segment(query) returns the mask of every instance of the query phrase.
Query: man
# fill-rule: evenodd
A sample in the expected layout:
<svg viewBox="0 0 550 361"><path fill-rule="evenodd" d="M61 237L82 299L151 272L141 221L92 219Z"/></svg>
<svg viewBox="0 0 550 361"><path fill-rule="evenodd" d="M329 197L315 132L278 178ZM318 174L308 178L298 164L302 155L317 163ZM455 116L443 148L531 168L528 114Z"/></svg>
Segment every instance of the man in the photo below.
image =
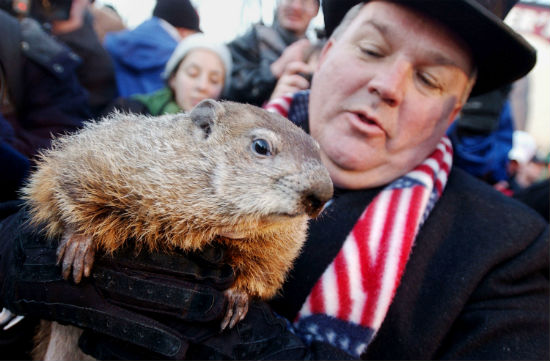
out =
<svg viewBox="0 0 550 361"><path fill-rule="evenodd" d="M152 17L142 23L134 29L107 34L104 41L104 45L114 61L115 73L119 96L126 97L135 94L151 93L164 87L164 81L161 75L166 63L179 42L187 36L200 31L199 22L199 16L189 0L157 0Z"/></svg>
<svg viewBox="0 0 550 361"><path fill-rule="evenodd" d="M108 105L115 99L118 93L113 62L109 54L103 46L94 28L94 19L91 12L93 8L89 0L74 0L71 5L68 19L50 19L52 33L57 39L65 44L81 58L81 64L76 70L79 81L89 94L89 103L94 117L98 116L103 110Z"/></svg>
<svg viewBox="0 0 550 361"><path fill-rule="evenodd" d="M319 0L278 0L273 23L270 27L257 23L246 33L228 44L233 58L233 68L231 86L226 92L225 97L231 100L259 105L263 105L269 98L274 89L278 79L282 76L289 64L295 63L292 73L309 72L309 69L304 61L304 54L311 44L305 35L311 20L317 15L319 8Z"/></svg>
<svg viewBox="0 0 550 361"><path fill-rule="evenodd" d="M27 17L19 21L13 15L11 6L0 8L0 33L7 34L0 43L0 168L2 172L0 183L0 217L3 218L17 199L19 189L24 183L35 158L41 150L50 147L52 136L78 130L91 115L86 92L79 82L75 70L79 64L78 57L67 48L45 32L37 21ZM29 358L27 351L36 325L30 317L9 331L0 333L0 347L3 359L18 359Z"/></svg>
<svg viewBox="0 0 550 361"><path fill-rule="evenodd" d="M444 133L470 95L494 89L528 72L536 61L533 50L495 16L474 1L334 1L322 3L329 39L320 57L310 92L303 92L270 105L310 132L321 145L322 158L336 186L334 199L320 218L311 223L307 242L280 295L269 303L253 302L245 319L231 329L219 334L209 322L196 322L202 309L185 297L187 307L178 313L164 305L162 312L119 289L100 285L127 310L139 306L139 317L151 317L149 335L163 334L165 343L137 341L122 337L128 344L110 341L99 333L114 335L113 331L96 323L80 324L99 332L85 332L80 346L98 358L143 357L144 353L131 353L130 342L167 357L250 359L354 358L377 359L548 359L548 224L531 210L452 166L452 148ZM177 288L195 296L213 295L217 287L210 277L211 288L205 289L205 282ZM506 64L496 64L501 52L514 49ZM21 308L34 294L27 292L11 308ZM220 298L215 296L202 306L209 310L215 309ZM140 331L147 324L135 317ZM195 278L206 279L200 271ZM158 265L156 277L163 273ZM216 272L215 261L209 270ZM123 284L111 278L113 284Z"/></svg>
<svg viewBox="0 0 550 361"><path fill-rule="evenodd" d="M0 201L16 198L15 190L21 185L30 161L42 150L50 146L52 136L74 131L80 128L83 122L91 117L86 91L79 82L75 71L79 64L78 57L69 49L44 31L38 22L31 18L24 18L19 22L8 7L7 12L0 8L0 32L11 35L0 43L0 140L2 144L2 168L4 172L2 185L10 184L17 187L2 187L0 194Z"/></svg>

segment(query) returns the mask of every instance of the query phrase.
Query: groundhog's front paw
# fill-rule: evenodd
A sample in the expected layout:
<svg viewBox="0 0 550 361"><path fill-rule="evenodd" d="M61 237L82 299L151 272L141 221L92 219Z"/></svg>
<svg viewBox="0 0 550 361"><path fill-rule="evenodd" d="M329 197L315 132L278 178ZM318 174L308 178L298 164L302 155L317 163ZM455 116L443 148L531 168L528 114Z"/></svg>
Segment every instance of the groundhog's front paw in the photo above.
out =
<svg viewBox="0 0 550 361"><path fill-rule="evenodd" d="M248 294L238 290L234 289L229 289L225 291L225 295L227 299L227 308L226 313L223 320L221 324L221 328L222 332L229 324L229 328L232 328L240 321L245 317L248 311L249 303L249 298Z"/></svg>
<svg viewBox="0 0 550 361"><path fill-rule="evenodd" d="M79 283L83 276L87 277L90 275L92 266L94 261L95 252L91 237L68 231L70 232L65 232L57 249L57 265L62 264L62 275L64 279L68 280L72 270L73 279L75 283Z"/></svg>

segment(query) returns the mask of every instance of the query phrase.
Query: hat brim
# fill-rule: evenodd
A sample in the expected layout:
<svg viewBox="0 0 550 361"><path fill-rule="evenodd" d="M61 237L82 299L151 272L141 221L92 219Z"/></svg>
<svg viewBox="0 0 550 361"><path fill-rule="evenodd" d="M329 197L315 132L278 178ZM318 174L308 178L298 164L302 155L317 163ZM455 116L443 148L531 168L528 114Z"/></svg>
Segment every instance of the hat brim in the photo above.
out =
<svg viewBox="0 0 550 361"><path fill-rule="evenodd" d="M420 11L437 20L463 39L470 47L477 70L477 80L472 91L472 95L478 95L493 90L510 83L526 75L534 66L536 62L536 50L520 35L508 26L495 15L474 0L393 0L393 1ZM352 0L344 0L328 1L322 1L326 33L329 37L350 8L359 3L370 1Z"/></svg>

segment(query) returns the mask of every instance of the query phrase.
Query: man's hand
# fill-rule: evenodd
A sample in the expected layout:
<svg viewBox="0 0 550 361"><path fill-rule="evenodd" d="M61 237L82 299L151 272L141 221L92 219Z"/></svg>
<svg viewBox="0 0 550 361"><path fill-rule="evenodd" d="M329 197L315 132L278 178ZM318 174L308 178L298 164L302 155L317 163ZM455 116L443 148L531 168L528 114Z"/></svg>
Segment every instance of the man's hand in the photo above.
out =
<svg viewBox="0 0 550 361"><path fill-rule="evenodd" d="M71 6L68 20L56 20L52 21L52 30L53 34L58 35L63 34L74 31L78 29L83 26L84 20L84 14L89 5L89 0L73 0Z"/></svg>
<svg viewBox="0 0 550 361"><path fill-rule="evenodd" d="M279 79L273 92L270 98L270 101L281 97L287 94L310 88L310 80L305 77L311 75L314 69L313 69L307 64L301 61L295 61L288 64L283 74Z"/></svg>
<svg viewBox="0 0 550 361"><path fill-rule="evenodd" d="M2 221L0 236L1 257L0 262L0 301L2 306L19 315L29 315L79 327L142 347L164 357L176 358L185 356L189 341L198 342L219 332L219 325L227 307L224 292L234 282L234 274L231 268L224 263L225 252L222 248L210 247L199 253L189 254L136 253L130 248L122 250L111 256L97 256L91 277L82 280L78 285L63 279L60 268L56 263L56 243L46 239L38 232L27 225L27 213L24 209ZM185 323L195 321L205 326L196 329L191 333L180 334L177 329L167 326L168 322Z"/></svg>
<svg viewBox="0 0 550 361"><path fill-rule="evenodd" d="M306 39L302 39L295 42L288 46L277 60L271 64L270 69L274 76L278 79L282 76L285 70L290 63L297 61L303 62L304 58L305 50L311 46L310 40Z"/></svg>

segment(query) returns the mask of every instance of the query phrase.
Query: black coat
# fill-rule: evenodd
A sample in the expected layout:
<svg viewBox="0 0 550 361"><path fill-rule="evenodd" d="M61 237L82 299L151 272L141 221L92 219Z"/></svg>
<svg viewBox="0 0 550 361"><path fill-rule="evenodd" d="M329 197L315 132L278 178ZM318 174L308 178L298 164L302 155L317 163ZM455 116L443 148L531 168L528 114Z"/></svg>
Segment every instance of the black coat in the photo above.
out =
<svg viewBox="0 0 550 361"><path fill-rule="evenodd" d="M299 38L282 28L275 22L271 27L259 24L255 25L243 35L235 39L228 44L232 57L233 64L230 84L228 89L226 89L223 96L225 99L252 104L260 106L269 99L276 85L278 79L272 73L270 67L282 54L286 48Z"/></svg>
<svg viewBox="0 0 550 361"><path fill-rule="evenodd" d="M76 73L79 81L89 94L89 103L94 116L101 114L106 107L117 97L118 92L113 62L108 52L102 45L93 27L93 19L90 13L86 11L84 17L82 26L76 30L66 33L57 35L56 38L67 45L69 48L79 56L82 62L76 69Z"/></svg>
<svg viewBox="0 0 550 361"><path fill-rule="evenodd" d="M371 359L428 359L439 358L464 359L549 359L549 246L548 223L528 207L495 191L487 185L456 168L451 173L446 189L430 216L419 232L395 298L381 327L362 358ZM272 302L275 310L291 319L296 315L308 294L328 264L332 261L357 218L378 191L363 191L345 192L336 199L332 212L311 224L308 242L286 284L282 296Z"/></svg>

